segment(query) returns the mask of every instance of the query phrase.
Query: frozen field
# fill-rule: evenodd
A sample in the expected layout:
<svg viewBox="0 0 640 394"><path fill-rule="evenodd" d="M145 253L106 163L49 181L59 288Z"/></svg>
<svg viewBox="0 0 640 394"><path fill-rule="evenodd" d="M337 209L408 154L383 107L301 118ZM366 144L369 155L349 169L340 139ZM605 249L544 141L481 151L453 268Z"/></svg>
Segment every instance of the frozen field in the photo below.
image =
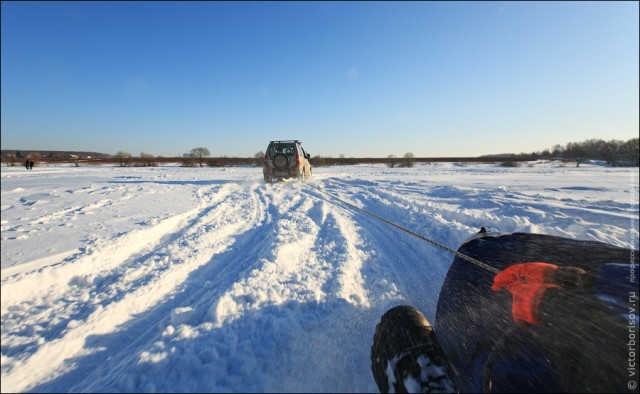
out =
<svg viewBox="0 0 640 394"><path fill-rule="evenodd" d="M454 249L482 226L506 232L531 232L604 242L617 246L638 248L638 169L537 162L510 169L491 164L427 164L405 169L374 165L316 168L309 183L284 182L265 186L260 168L204 168L37 167L30 172L21 167L1 167L1 315L2 323L1 392L29 391L142 392L220 391L377 392L370 370L369 352L375 325L385 310L402 302L416 306L433 320L439 291L453 257L448 253L327 197L322 190Z"/></svg>

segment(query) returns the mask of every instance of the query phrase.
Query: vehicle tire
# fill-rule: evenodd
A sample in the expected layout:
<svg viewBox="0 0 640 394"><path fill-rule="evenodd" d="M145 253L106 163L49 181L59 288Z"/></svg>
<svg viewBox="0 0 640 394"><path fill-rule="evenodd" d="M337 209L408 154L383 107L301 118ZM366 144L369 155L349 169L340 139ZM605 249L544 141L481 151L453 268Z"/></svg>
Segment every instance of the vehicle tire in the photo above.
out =
<svg viewBox="0 0 640 394"><path fill-rule="evenodd" d="M289 158L285 154L279 153L278 155L277 153L273 159L273 164L276 168L281 170L289 167Z"/></svg>

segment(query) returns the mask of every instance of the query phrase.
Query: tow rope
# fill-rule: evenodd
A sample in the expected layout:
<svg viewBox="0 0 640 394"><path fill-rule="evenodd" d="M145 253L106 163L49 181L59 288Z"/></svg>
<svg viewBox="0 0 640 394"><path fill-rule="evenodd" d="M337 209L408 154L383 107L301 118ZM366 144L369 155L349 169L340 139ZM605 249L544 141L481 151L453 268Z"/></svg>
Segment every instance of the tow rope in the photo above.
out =
<svg viewBox="0 0 640 394"><path fill-rule="evenodd" d="M493 267L476 259L466 255L419 234L379 216L356 206L338 197L316 187L315 190L349 207L372 217L387 224L411 235L426 242L431 244L436 247L446 251L466 261L495 274L499 274L501 271Z"/></svg>

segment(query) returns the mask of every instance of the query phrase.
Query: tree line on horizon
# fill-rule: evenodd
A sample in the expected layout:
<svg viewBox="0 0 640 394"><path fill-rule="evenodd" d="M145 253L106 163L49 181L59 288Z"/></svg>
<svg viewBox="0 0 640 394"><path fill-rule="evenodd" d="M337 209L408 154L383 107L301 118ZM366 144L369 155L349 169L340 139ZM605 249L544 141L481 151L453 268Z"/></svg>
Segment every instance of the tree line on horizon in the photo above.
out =
<svg viewBox="0 0 640 394"><path fill-rule="evenodd" d="M570 142L563 146L558 144L549 149L530 153L485 155L484 157L490 160L495 158L506 159L548 159L571 160L576 162L576 166L587 160L601 160L613 166L640 166L640 144L638 138L633 138L627 141L615 140L590 139L580 142ZM412 167L416 161L429 161L429 158L418 159L410 152L406 152L403 157L399 158L392 154L384 158L347 158L342 154L337 158L318 155L312 158L314 166L356 164L365 160L384 163L391 167ZM191 152L181 159L184 166L207 165L214 167L224 165L223 162L235 161L240 164L251 164L260 165L264 157L264 151L259 151L251 158L232 158L226 157L210 158L210 151L204 147L199 147L191 150ZM127 165L129 160L135 160L129 153L119 152L114 156L119 159L121 166Z"/></svg>
<svg viewBox="0 0 640 394"><path fill-rule="evenodd" d="M549 149L539 152L533 152L531 156L542 158L560 158L569 159L575 161L577 167L581 163L587 160L601 160L613 166L640 166L640 145L639 138L633 138L627 141L619 140L613 140L605 141L601 139L590 139L580 142L569 142L564 146L560 145L556 145Z"/></svg>
<svg viewBox="0 0 640 394"><path fill-rule="evenodd" d="M409 151L401 159L392 154L384 158L348 158L342 153L337 159L330 156L317 155L311 159L313 166L343 165L369 163L383 163L389 166L411 167L417 161L423 162L452 160L457 161L489 161L502 160L521 161L541 159L568 160L575 161L577 166L587 160L601 160L613 166L640 166L640 144L638 138L633 138L627 141L615 140L590 139L580 142L570 142L563 146L558 144L548 149L531 153L486 155L475 158L417 158ZM18 151L2 150L2 161L8 165L14 165L25 159L40 161L60 161L80 163L116 163L120 166L157 166L161 163L176 162L188 167L202 166L218 167L226 165L253 165L260 166L264 159L264 151L259 151L252 157L212 157L208 148L204 147L196 147L182 157L164 157L142 152L136 157L125 151L119 151L114 155L93 153L93 157L83 156L66 151L64 156L50 154L51 151Z"/></svg>

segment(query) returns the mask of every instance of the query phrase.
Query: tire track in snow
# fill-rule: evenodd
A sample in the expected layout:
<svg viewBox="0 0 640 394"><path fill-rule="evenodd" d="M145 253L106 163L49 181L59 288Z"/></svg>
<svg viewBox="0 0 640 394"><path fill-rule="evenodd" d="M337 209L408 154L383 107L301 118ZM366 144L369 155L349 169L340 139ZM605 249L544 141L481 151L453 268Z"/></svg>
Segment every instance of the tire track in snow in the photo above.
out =
<svg viewBox="0 0 640 394"><path fill-rule="evenodd" d="M216 200L222 198L231 192L227 189L222 188L219 194L215 194L211 200L204 200L199 207L182 214L176 215L166 219L151 227L132 231L116 238L101 242L86 249L87 253L65 260L58 264L41 268L34 272L20 274L2 280L1 294L3 315L6 307L34 299L42 299L54 297L59 294L64 293L73 278L91 275L112 270L125 263L130 256L149 250L160 243L164 237L178 231L190 221L199 216L207 205L214 204Z"/></svg>
<svg viewBox="0 0 640 394"><path fill-rule="evenodd" d="M57 220L69 216L75 216L88 213L98 209L110 206L117 202L119 203L126 200L133 198L131 195L120 196L117 201L110 199L103 199L93 204L62 209L58 211L31 220L30 224L33 225L43 224Z"/></svg>
<svg viewBox="0 0 640 394"><path fill-rule="evenodd" d="M212 255L229 246L232 241L231 237L253 226L253 222L245 223L244 218L251 215L254 209L254 199L241 197L249 197L250 192L244 191L238 195L231 194L238 188L225 185L223 194L214 194L213 200L221 200L209 208L201 208L214 201L206 201L197 209L162 222L163 226L160 232L156 226L150 235L168 234L191 220L191 224L179 231L180 235L167 245L166 241L154 252L150 252L144 258L136 260L140 263L147 261L158 255L170 255L173 260L170 269L153 276L145 283L126 280L122 283L112 283L126 294L103 306L99 306L83 321L70 324L63 337L46 343L39 348L25 360L9 360L3 357L2 374L2 390L21 391L50 375L54 371L40 371L33 373L34 365L50 365L54 369L62 364L64 360L82 352L85 339L90 335L97 335L112 331L117 326L126 322L136 314L141 313L152 307L174 290L192 270L207 262ZM136 237L125 237L126 241L119 245L130 251L127 242L136 242L143 238L138 233ZM57 287L62 288L70 275L64 273L58 277ZM11 283L16 286L32 280L37 273ZM3 324L3 349L5 346L5 328ZM153 239L158 242L167 237L160 236ZM133 284L133 290L127 292L126 287ZM217 231L213 235L208 232L213 229ZM106 251L114 251L110 248Z"/></svg>
<svg viewBox="0 0 640 394"><path fill-rule="evenodd" d="M132 340L127 337L129 345L116 351L110 348L108 360L104 360L88 375L79 370L66 380L73 383L72 391L99 391L105 387L116 387L121 391L153 391L152 386L167 387L160 378L172 383L183 378L180 371L169 368L162 362L166 357L165 350L172 347L174 357L179 353L184 355L186 363L193 363L193 358L211 360L212 354L217 354L216 348L230 346L229 341L213 340L202 343L186 344L176 349L173 342L183 340L182 335L188 335L191 339L200 337L200 331L207 331L212 329L210 310L212 305L226 290L253 270L261 256L269 254L276 235L273 230L275 223L267 212L267 207L272 207L272 195L253 184L250 198L254 207L252 213L247 210L225 215L246 222L247 231L238 234L231 240L228 247L213 254L209 262L192 271L188 281L173 295L160 304L145 318L146 322L137 322L135 332L144 331ZM194 391L212 391L209 389L194 389ZM149 364L150 357L158 361ZM60 386L45 386L58 390ZM240 195L239 200L246 196ZM132 374L136 377L130 380Z"/></svg>
<svg viewBox="0 0 640 394"><path fill-rule="evenodd" d="M467 236L483 226L500 229L505 232L523 232L542 233L575 238L575 234L581 234L581 238L610 243L623 247L627 246L615 240L625 238L629 221L634 217L634 213L610 212L599 210L596 203L564 198L546 197L508 190L501 188L487 190L475 188L448 186L431 187L427 185L420 188L398 184L387 185L388 182L374 182L348 181L332 178L327 181L329 187L337 191L350 190L353 197L363 204L372 205L376 200L385 205L388 213L394 215L392 207L396 206L411 213L407 218L415 229L419 229L422 224L420 219L425 218L429 221L439 221L443 230L455 229L453 241L441 242L455 249ZM630 204L626 207L631 212L638 209Z"/></svg>
<svg viewBox="0 0 640 394"><path fill-rule="evenodd" d="M319 322L335 317L334 309L344 311L344 305L352 305L356 308L366 308L368 301L359 272L367 254L343 212L300 192L299 184L267 186L256 190L263 218L258 225L240 238L232 250L214 257L211 262L198 270L197 276L210 279L192 280L185 294L180 294L154 312L159 318L157 334L140 338L136 344L112 358L89 378L75 386L72 390L93 391L105 387L126 391L153 391L156 386L171 391L171 384L188 387L190 391L233 391L233 381L238 379L247 382L248 391L273 386L275 391L299 389L303 381L287 386L271 380L282 368L293 369L298 367L293 344L301 344L336 355L342 350L333 340L331 349L327 349L327 342L316 340L327 337L317 335L322 328ZM187 383L179 365L190 365L192 371L206 371L210 385L202 386ZM257 331L274 343L270 354L253 354L264 349L253 341L263 339L243 336ZM234 354L265 361L246 369L234 368ZM301 309L306 316L293 325L291 320ZM276 360L285 351L289 356L279 362L266 362ZM310 367L317 370L324 361L317 360ZM343 335L341 327L333 327L338 332Z"/></svg>
<svg viewBox="0 0 640 394"><path fill-rule="evenodd" d="M300 193L307 188L294 183L291 187L285 187L272 194L271 209L278 211L272 213L272 226L275 236L267 256L262 258L261 265L251 272L248 277L237 283L212 307L211 314L216 324L221 325L228 319L241 314L248 310L259 310L264 304L279 305L291 300L303 302L322 302L328 300L342 299L360 307L369 307L368 296L364 288L360 271L367 254L356 229L348 218L342 213L323 202L319 202L305 193Z"/></svg>
<svg viewBox="0 0 640 394"><path fill-rule="evenodd" d="M397 305L400 299L419 308L433 321L440 287L453 258L450 254L414 237L391 227L387 224L365 214L345 207L337 201L330 200L332 204L352 213L352 220L359 231L364 243L372 252L372 257L363 270L363 275L371 279L366 281L367 289L373 294L378 294L372 300L378 308L382 306L382 312L392 304ZM459 238L464 240L469 234L465 227L462 231L457 226L451 227L450 223L440 216L416 207L413 200L398 200L376 184L342 181L336 182L333 178L321 183L321 188L363 209L429 237L442 244L456 246ZM317 198L324 199L328 198L318 193ZM349 195L344 195L343 190L349 190ZM407 276L408 271L413 275Z"/></svg>
<svg viewBox="0 0 640 394"><path fill-rule="evenodd" d="M455 249L459 242L478 229L472 222L479 222L478 218L474 216L462 215L455 204L445 198L433 198L427 193L416 193L412 195L407 195L397 191L395 186L382 185L381 183L356 181L352 182L332 178L327 181L327 190L345 190L356 191L346 199L356 199L355 205L359 204L363 207L369 207L371 211L399 224L403 224L413 230ZM452 244L451 233L452 228L459 235L454 238ZM437 230L428 233L424 231L423 226L431 230ZM446 237L441 237L446 232Z"/></svg>
<svg viewBox="0 0 640 394"><path fill-rule="evenodd" d="M318 227L308 216L307 211L312 207L313 201L300 195L297 186L277 185L269 186L265 193L271 201L267 207L269 224L267 229L271 234L266 251L260 255L259 264L245 277L236 282L211 306L209 314L215 325L219 327L236 319L244 314L269 305L280 305L291 299L320 300L323 296L317 289L318 278L314 276L317 263L316 256L310 251L317 237Z"/></svg>
<svg viewBox="0 0 640 394"><path fill-rule="evenodd" d="M369 392L375 389L369 375L369 365L362 361L368 358L370 324L378 315L377 303L384 298L399 300L399 296L394 291L393 285L369 286L367 276L371 271L370 265L375 264L375 252L354 212L339 205L334 205L315 193L311 187L304 187L303 191L315 202L307 215L320 227L311 250L315 255L316 265L308 268L314 271L324 273L319 284L321 295L317 304L308 304L300 308L310 308L297 331L291 334L291 339L274 358L273 363L288 371L286 375L268 381L264 390L278 392L303 392L312 387L331 386L335 392ZM349 365L349 373L345 374L344 365ZM270 374L278 376L275 370Z"/></svg>

